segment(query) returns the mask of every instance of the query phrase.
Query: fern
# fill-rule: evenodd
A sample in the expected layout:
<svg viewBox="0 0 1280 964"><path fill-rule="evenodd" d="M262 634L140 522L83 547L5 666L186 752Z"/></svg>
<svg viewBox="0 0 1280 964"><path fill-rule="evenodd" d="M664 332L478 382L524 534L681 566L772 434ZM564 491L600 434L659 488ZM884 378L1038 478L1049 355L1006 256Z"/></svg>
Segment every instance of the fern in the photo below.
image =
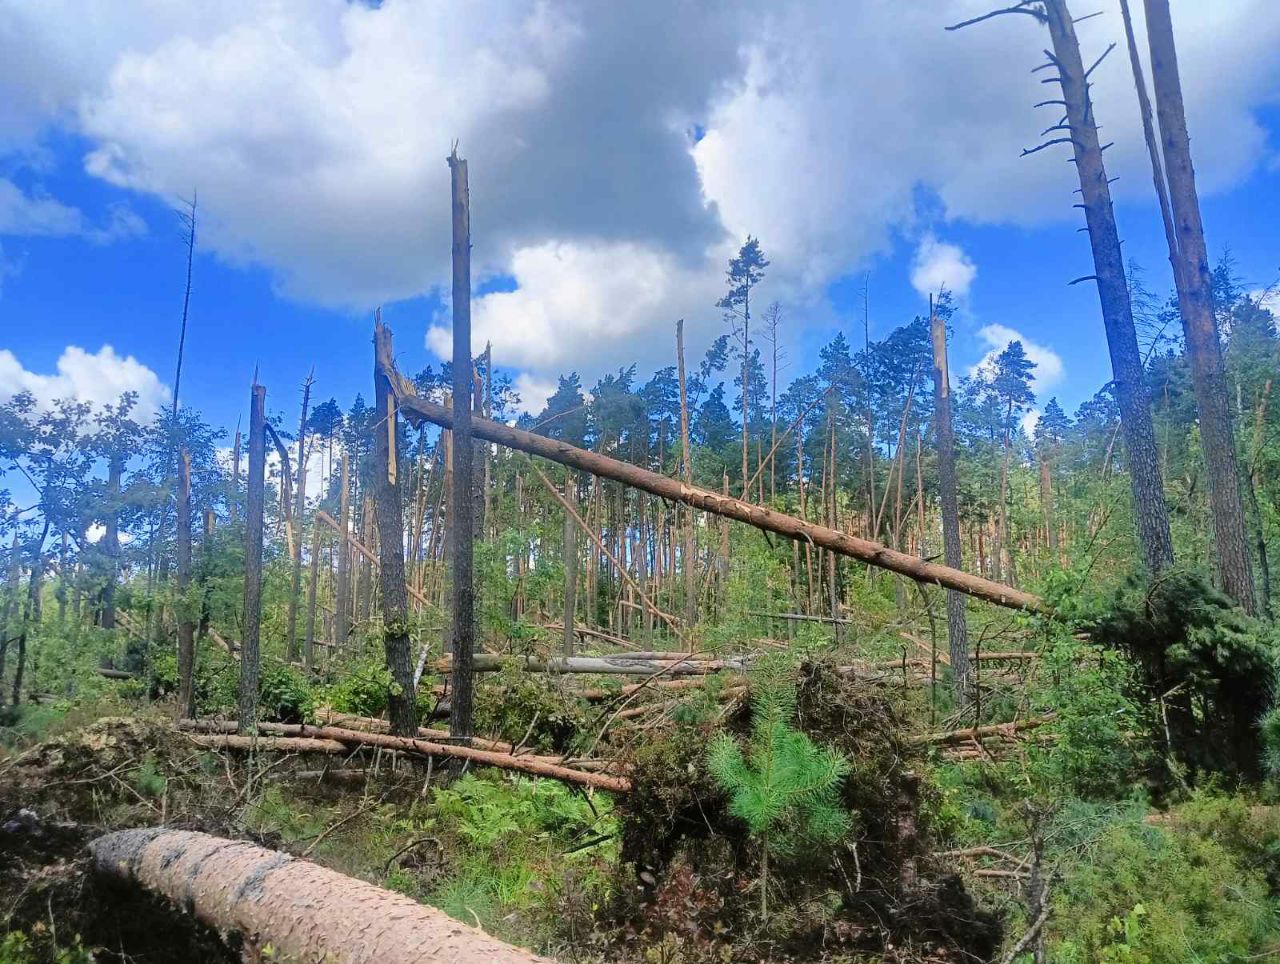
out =
<svg viewBox="0 0 1280 964"><path fill-rule="evenodd" d="M708 767L712 776L729 797L729 812L745 823L751 835L760 840L762 857L761 886L762 913L767 913L768 860L771 851L788 856L833 845L850 832L852 817L839 800L840 783L850 770L847 759L833 749L815 744L808 736L791 726L797 699L789 665L770 660L752 674L752 730L745 750L730 734L718 734L709 748Z"/></svg>

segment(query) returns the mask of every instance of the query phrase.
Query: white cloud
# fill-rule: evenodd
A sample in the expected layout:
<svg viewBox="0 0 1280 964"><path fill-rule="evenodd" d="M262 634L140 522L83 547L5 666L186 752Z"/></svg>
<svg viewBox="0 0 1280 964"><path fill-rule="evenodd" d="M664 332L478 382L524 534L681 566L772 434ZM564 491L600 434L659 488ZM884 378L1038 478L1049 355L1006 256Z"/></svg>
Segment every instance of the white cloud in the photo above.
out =
<svg viewBox="0 0 1280 964"><path fill-rule="evenodd" d="M67 346L56 363L56 374L42 374L27 370L11 351L0 348L0 398L7 399L28 390L41 408L50 408L55 400L75 400L99 406L105 403L117 403L124 392L137 392L138 398L133 417L148 422L167 401L170 393L154 372L131 356L119 356L110 345L104 345L97 353L90 353L77 346Z"/></svg>
<svg viewBox="0 0 1280 964"><path fill-rule="evenodd" d="M971 285L977 273L977 268L962 248L957 245L940 241L930 232L921 240L914 255L910 278L912 286L923 299L937 294L944 288L961 300L967 297Z"/></svg>
<svg viewBox="0 0 1280 964"><path fill-rule="evenodd" d="M983 0L907 4L878 0L745 0L740 4L586 4L563 0L480 0L460 6L422 0L389 0L379 5L333 0L233 0L210 5L157 0L48 0L0 6L0 151L37 152L41 128L62 127L90 142L86 169L114 185L167 199L200 188L203 244L229 261L266 265L284 292L302 300L365 307L440 287L448 277L448 182L443 156L456 138L470 160L477 277L504 272L529 279L528 291L481 299L512 359L545 380L552 367L601 366L665 347L673 318L686 313L691 327L712 325L727 245L755 233L772 261L767 292L810 317L830 280L859 269L894 242L950 221L1028 224L1072 218L1073 172L1060 151L1018 156L1049 123L1029 108L1044 96L1035 67L1049 38L1030 17L1004 17L952 34L942 27L989 8ZM1205 194L1240 183L1271 151L1257 111L1275 102L1280 76L1280 8L1259 0L1173 0L1200 187ZM1107 154L1117 196L1150 201L1149 173L1125 58L1118 52L1094 75L1098 114L1115 146ZM1087 60L1123 35L1115 9L1079 25ZM25 194L24 217L55 225L68 213ZM555 251L576 252L577 269L531 264ZM602 252L639 251L637 264L608 264ZM642 276L629 287L612 276L634 271Z"/></svg>
<svg viewBox="0 0 1280 964"><path fill-rule="evenodd" d="M518 285L516 290L486 294L473 303L473 345L492 342L495 360L502 364L548 372L559 371L585 357L591 357L600 369L639 360L671 362L674 357L674 324L678 317L694 312L704 315L717 296L719 281L711 272L686 268L669 252L632 243L592 242L583 243L552 242L515 251L511 271ZM451 357L451 332L438 324L428 330L427 344L441 358ZM670 334L643 342L643 335L665 329Z"/></svg>
<svg viewBox="0 0 1280 964"><path fill-rule="evenodd" d="M538 377L526 372L522 372L516 375L514 387L521 399L520 412L535 415L544 409L547 401L556 390L558 384L553 380Z"/></svg>
<svg viewBox="0 0 1280 964"><path fill-rule="evenodd" d="M1270 286L1272 287L1255 289L1249 292L1248 296L1262 307L1272 312L1276 317L1280 319L1280 286Z"/></svg>
<svg viewBox="0 0 1280 964"><path fill-rule="evenodd" d="M1066 372L1061 358L1053 349L1031 340L1015 329L999 324L988 324L979 329L977 336L989 346L987 353L969 369L970 376L989 371L994 364L996 358L1012 341L1020 341L1028 359L1037 366L1032 373L1032 389L1039 397L1061 382Z"/></svg>
<svg viewBox="0 0 1280 964"><path fill-rule="evenodd" d="M92 523L85 532L85 537L88 543L95 544L99 542L106 534L106 528L104 524L98 523ZM133 541L133 535L123 530L118 533L119 542L123 545L126 545Z"/></svg>
<svg viewBox="0 0 1280 964"><path fill-rule="evenodd" d="M146 226L142 219L125 204L116 204L109 208L107 222L95 226L82 211L43 194L26 194L11 180L0 178L0 235L65 237L81 236L97 243L105 243L116 239L145 233Z"/></svg>

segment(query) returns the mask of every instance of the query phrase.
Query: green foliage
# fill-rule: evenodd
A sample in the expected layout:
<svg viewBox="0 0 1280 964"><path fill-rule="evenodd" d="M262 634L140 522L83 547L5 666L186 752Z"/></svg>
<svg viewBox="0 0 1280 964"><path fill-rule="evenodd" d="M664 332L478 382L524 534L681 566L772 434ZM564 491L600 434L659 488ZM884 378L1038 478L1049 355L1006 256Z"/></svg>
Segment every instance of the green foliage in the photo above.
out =
<svg viewBox="0 0 1280 964"><path fill-rule="evenodd" d="M1140 709L1132 698L1132 667L1119 652L1074 639L1068 630L1058 627L1042 650L1041 677L1047 684L1030 692L1036 710L1057 714L1047 730L1054 738L1049 742L1032 744L1030 755L1032 775L1043 789L1057 794L1068 793L1087 798L1111 798L1127 795L1145 760L1145 745L1139 737Z"/></svg>
<svg viewBox="0 0 1280 964"><path fill-rule="evenodd" d="M795 683L788 664L780 660L770 660L752 675L752 731L745 751L733 737L722 732L713 739L708 755L708 768L719 786L730 796L730 813L742 820L765 847L790 856L833 844L843 838L852 825L850 814L839 803L840 782L849 771L849 764L838 752L816 745L808 736L792 727L796 703Z"/></svg>
<svg viewBox="0 0 1280 964"><path fill-rule="evenodd" d="M1063 884L1054 891L1050 943L1052 960L1070 964L1102 961L1177 964L1189 961L1239 961L1261 959L1277 949L1275 909L1262 874L1246 868L1225 844L1198 833L1152 827L1135 820L1110 825L1092 843L1086 860L1077 854L1067 865Z"/></svg>
<svg viewBox="0 0 1280 964"><path fill-rule="evenodd" d="M498 674L494 674L475 692L475 725L479 731L494 734L508 742L517 742L536 750L564 752L588 722L587 705L579 698L565 694L563 679L551 674L535 674L522 671L517 660L510 660Z"/></svg>
<svg viewBox="0 0 1280 964"><path fill-rule="evenodd" d="M335 711L376 717L385 712L393 680L385 664L385 657L371 655L360 661L346 665L341 676L334 682L318 688L315 697L315 705L327 705Z"/></svg>
<svg viewBox="0 0 1280 964"><path fill-rule="evenodd" d="M1261 741L1258 725L1272 698L1276 647L1275 631L1245 614L1195 572L1175 571L1166 573L1149 589L1134 581L1118 594L1107 609L1089 622L1094 641L1126 652L1138 667L1141 696L1162 706L1161 721L1169 736L1169 753L1192 774L1222 772L1251 777L1261 770Z"/></svg>

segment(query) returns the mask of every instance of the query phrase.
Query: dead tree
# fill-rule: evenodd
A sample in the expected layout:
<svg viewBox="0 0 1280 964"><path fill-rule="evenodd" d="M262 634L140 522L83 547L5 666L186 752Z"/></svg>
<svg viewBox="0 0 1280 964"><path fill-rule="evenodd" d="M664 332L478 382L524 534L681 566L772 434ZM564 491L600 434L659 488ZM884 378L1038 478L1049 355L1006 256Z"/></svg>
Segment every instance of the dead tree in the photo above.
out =
<svg viewBox="0 0 1280 964"><path fill-rule="evenodd" d="M177 355L172 402L172 414L176 416L179 404L179 391L188 321L192 281L194 251L196 240L197 197L194 191L186 210L179 213L179 218L186 231L184 240L187 248L186 280L184 290L184 296L180 327L180 337Z"/></svg>
<svg viewBox="0 0 1280 964"><path fill-rule="evenodd" d="M265 386L254 383L251 389L251 412L249 434L249 457L246 500L244 621L241 649L241 673L239 687L239 733L246 734L253 733L256 727L260 669L260 637L266 446Z"/></svg>
<svg viewBox="0 0 1280 964"><path fill-rule="evenodd" d="M1142 361L1133 320L1131 300L1103 156L1106 145L1100 145L1088 80L1110 49L1085 70L1072 19L1065 0L1023 0L1012 6L947 28L953 30L996 16L1015 13L1027 14L1049 29L1053 50L1045 67L1057 71L1041 82L1059 84L1062 97L1037 104L1062 109L1061 119L1042 133L1049 139L1023 152L1024 157L1055 145L1070 143L1077 172L1095 272L1071 282L1095 281L1098 291L1112 366L1115 395L1120 411L1138 534L1149 576L1155 576L1173 563L1174 553Z"/></svg>
<svg viewBox="0 0 1280 964"><path fill-rule="evenodd" d="M314 669L314 651L317 609L317 596L319 573L321 527L317 522L313 522L313 535L311 549L307 598L307 621L302 653L304 670L309 673Z"/></svg>
<svg viewBox="0 0 1280 964"><path fill-rule="evenodd" d="M472 658L475 644L473 519L474 515L472 416L472 387L469 188L467 162L458 156L455 148L447 160L451 174L452 230L452 374L453 384L451 422L454 448L453 473L448 530L452 579L452 647L453 658L450 730L455 739L468 740L472 734L473 694Z"/></svg>
<svg viewBox="0 0 1280 964"><path fill-rule="evenodd" d="M192 562L191 514L191 457L185 446L180 453L178 471L176 557L176 573L178 596L177 605L178 623L177 627L178 715L183 718L192 718L195 714L194 674L195 670L195 637L197 609L193 599L189 598Z"/></svg>
<svg viewBox="0 0 1280 964"><path fill-rule="evenodd" d="M819 548L896 572L920 582L952 588L1007 608L1048 613L1046 605L1035 595L920 558L830 527L822 526L723 494L688 485L655 472L553 439L483 419L472 419L472 428L476 437L584 471L615 480L673 502L677 502L790 538L806 541ZM403 414L412 423L430 422L447 429L454 423L454 411L417 396L412 384L395 369L393 358L383 359Z"/></svg>
<svg viewBox="0 0 1280 964"><path fill-rule="evenodd" d="M957 484L955 465L954 434L946 340L945 320L931 307L930 323L934 368L934 421L937 447L944 558L948 566L959 570L963 565L959 523ZM954 686L962 698L967 694L969 678L967 621L965 596L954 590L947 590L947 614L949 653L954 676Z"/></svg>
<svg viewBox="0 0 1280 964"><path fill-rule="evenodd" d="M1214 309L1209 265L1190 149L1173 29L1168 0L1144 0L1151 65L1163 159L1163 178L1151 150L1158 195L1167 186L1168 204L1162 209L1198 411L1201 442L1207 473L1219 579L1223 590L1251 615L1256 609L1253 569L1248 547L1228 391ZM1146 88L1137 77L1144 98Z"/></svg>
<svg viewBox="0 0 1280 964"><path fill-rule="evenodd" d="M297 616L302 590L302 546L306 491L306 428L311 390L314 374L314 368L304 383L302 408L297 441L297 467L296 498L294 511L293 563L291 584L292 588L289 598L287 622L287 640L286 659L291 662L298 659Z"/></svg>
<svg viewBox="0 0 1280 964"><path fill-rule="evenodd" d="M408 628L408 595L406 586L403 536L404 532L396 444L397 414L395 398L389 387L389 379L377 361L383 354L375 348L374 382L377 417L373 420L375 466L374 499L379 541L379 570L381 578L384 650L393 685L388 693L388 708L393 734L414 735L417 729L417 713L410 638ZM375 329L375 346L387 339L389 334L378 319Z"/></svg>
<svg viewBox="0 0 1280 964"><path fill-rule="evenodd" d="M564 508L563 533L564 595L564 629L562 647L564 656L570 656L574 654L578 558L577 531L575 525L575 515L571 510L574 497L573 472L565 471L564 494L561 500Z"/></svg>

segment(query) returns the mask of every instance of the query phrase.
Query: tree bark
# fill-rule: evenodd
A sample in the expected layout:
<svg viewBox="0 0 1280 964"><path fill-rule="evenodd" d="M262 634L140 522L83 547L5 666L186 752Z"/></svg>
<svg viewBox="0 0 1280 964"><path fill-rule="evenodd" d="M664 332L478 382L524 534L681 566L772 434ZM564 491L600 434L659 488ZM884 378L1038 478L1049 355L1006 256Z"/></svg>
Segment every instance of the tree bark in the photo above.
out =
<svg viewBox="0 0 1280 964"><path fill-rule="evenodd" d="M192 555L191 526L191 459L187 448L182 448L178 468L176 565L178 622L177 635L178 703L177 710L180 718L190 718L195 716L195 692L194 687L196 610L193 600L188 598L191 579Z"/></svg>
<svg viewBox="0 0 1280 964"><path fill-rule="evenodd" d="M191 831L143 828L116 832L97 838L89 847L99 874L138 885L162 896L215 929L243 934L247 957L307 961L340 960L349 964L406 964L429 960L471 964L486 962L533 964L550 960L506 944L417 901L280 852Z"/></svg>
<svg viewBox="0 0 1280 964"><path fill-rule="evenodd" d="M108 569L106 583L102 591L102 607L101 624L102 628L110 630L115 628L116 618L115 597L117 580L119 576L119 513L124 459L122 454L114 451L109 458L108 473L108 503L103 540Z"/></svg>
<svg viewBox="0 0 1280 964"><path fill-rule="evenodd" d="M1200 435L1208 481L1219 577L1223 590L1251 615L1256 609L1253 569L1248 547L1234 437L1228 401L1227 386L1212 298L1211 278L1191 156L1175 44L1168 0L1144 0L1155 97L1176 245L1170 252L1199 416Z"/></svg>
<svg viewBox="0 0 1280 964"><path fill-rule="evenodd" d="M388 378L379 361L383 353L375 349L374 382L377 417L373 422L375 469L373 492L379 539L379 568L381 579L384 649L393 684L388 695L388 708L393 734L412 735L417 731L417 709L408 621L408 599L404 558L404 531L395 438L397 421L396 403ZM375 346L387 339L389 334L379 319L375 329Z"/></svg>
<svg viewBox="0 0 1280 964"><path fill-rule="evenodd" d="M265 386L254 384L251 391L251 413L249 435L249 459L246 500L244 619L244 628L241 645L241 673L239 685L239 733L250 734L256 730L260 667L259 645L260 637L266 445Z"/></svg>
<svg viewBox="0 0 1280 964"><path fill-rule="evenodd" d="M455 739L469 740L473 732L473 688L472 663L475 641L473 528L474 504L473 483L471 309L469 185L467 162L454 151L447 159L451 174L452 224L452 350L453 406L450 417L454 448L454 457L449 526L450 567L452 576L452 613L453 693L451 703L450 731Z"/></svg>
<svg viewBox="0 0 1280 964"><path fill-rule="evenodd" d="M1148 575L1155 576L1173 563L1174 555L1143 366L1132 315L1132 305L1124 269L1122 253L1097 126L1075 30L1065 0L1046 0L1045 7L1062 91L1094 263L1095 275L1109 348L1117 403L1120 413L1139 538Z"/></svg>
<svg viewBox="0 0 1280 964"><path fill-rule="evenodd" d="M486 420L472 420L475 435L491 442L539 456L576 469L597 474L662 497L791 538L807 540L820 547L926 582L958 590L1001 606L1043 612L1047 609L1038 597L946 566L934 564L864 539L710 491L691 486L643 468L577 448L564 442ZM445 428L453 426L453 411L414 395L412 385L393 369L394 361L388 369L404 415L412 422L427 421Z"/></svg>
<svg viewBox="0 0 1280 964"><path fill-rule="evenodd" d="M946 565L958 570L963 564L960 534L953 421L945 322L936 312L931 311L930 325L934 370L934 420L937 448L944 556ZM969 684L969 654L965 598L960 592L950 589L946 599L949 651L954 677L953 685L961 699L967 699Z"/></svg>

